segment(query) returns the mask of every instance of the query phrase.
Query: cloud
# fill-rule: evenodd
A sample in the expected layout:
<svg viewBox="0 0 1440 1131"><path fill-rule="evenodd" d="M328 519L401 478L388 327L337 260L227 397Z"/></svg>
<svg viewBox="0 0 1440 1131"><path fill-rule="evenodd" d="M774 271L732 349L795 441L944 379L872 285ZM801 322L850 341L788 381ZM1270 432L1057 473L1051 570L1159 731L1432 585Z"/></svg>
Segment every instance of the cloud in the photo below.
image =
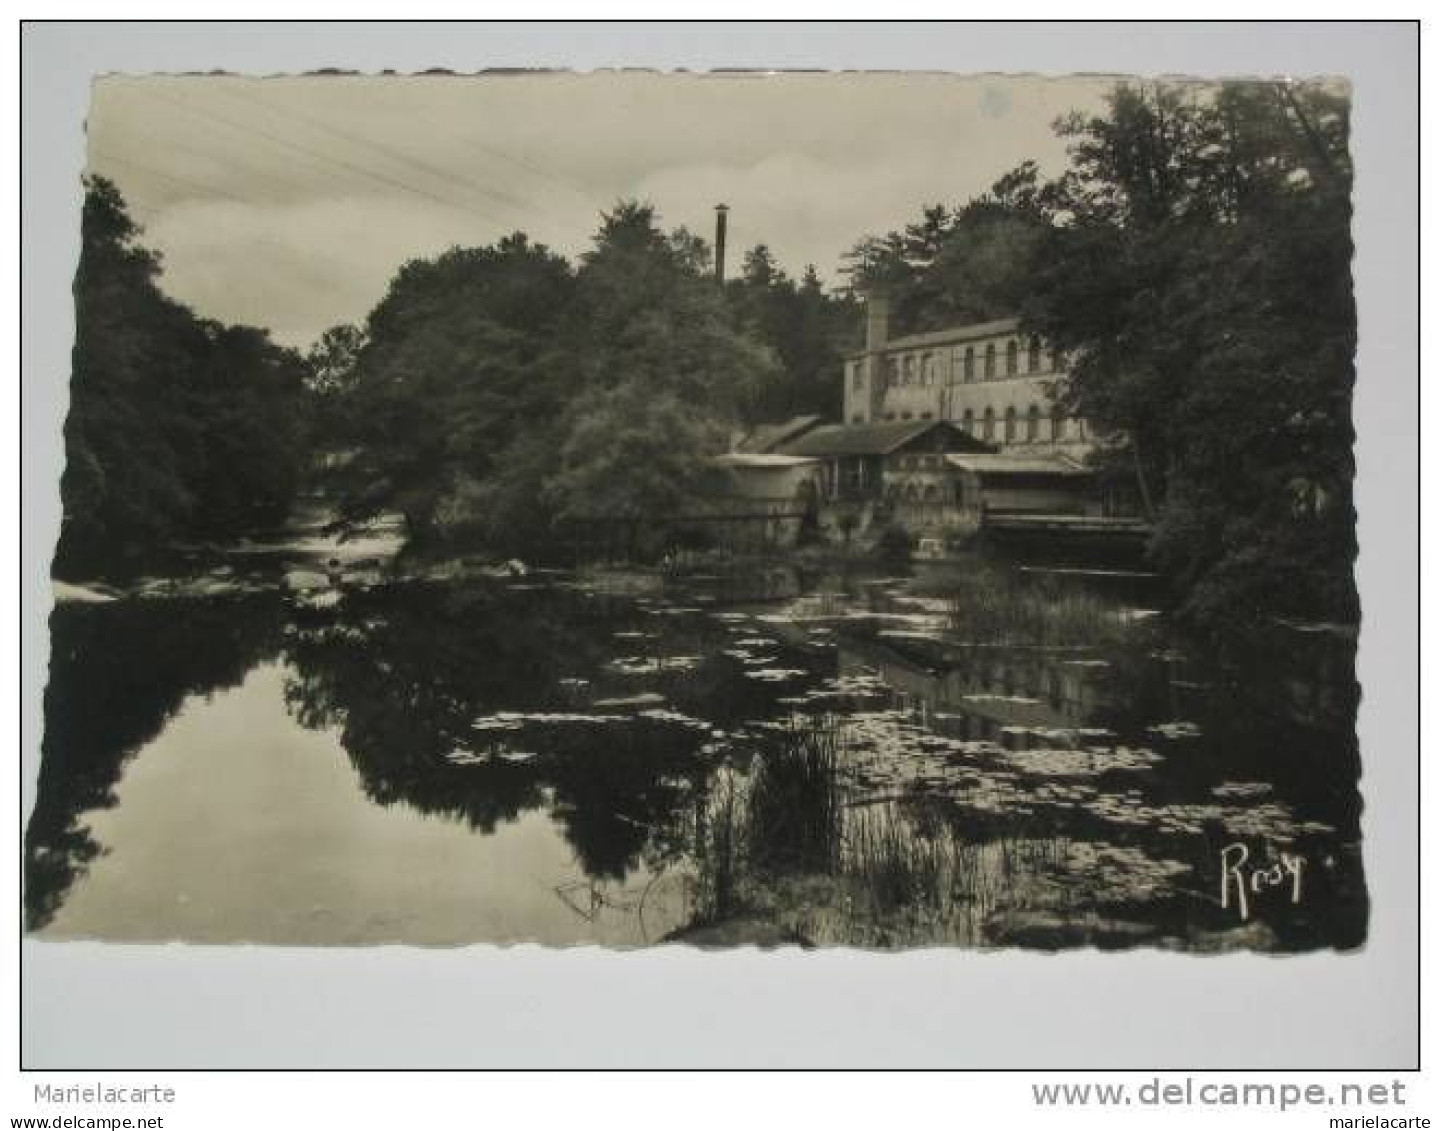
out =
<svg viewBox="0 0 1440 1131"><path fill-rule="evenodd" d="M88 126L92 168L116 180L165 259L164 289L205 316L266 326L280 342L304 346L335 322L363 320L403 261L520 230L572 258L588 246L602 212L624 197L654 202L665 223L711 237L715 203L729 203L733 263L750 245L765 242L793 275L812 262L827 282L836 283L842 254L860 238L904 225L927 203L963 203L1026 158L1056 171L1065 153L1050 124L1063 111L1096 107L1108 81L926 75L713 76L597 74L477 78L110 78L97 82Z"/></svg>
<svg viewBox="0 0 1440 1131"><path fill-rule="evenodd" d="M384 198L342 197L287 206L244 205L227 202L183 202L163 211L146 227L146 241L163 253L163 289L204 315L224 321L266 326L278 342L303 347L336 322L360 320L378 302L395 272L408 258L434 255L468 235L474 242L489 242L499 231L458 231L453 220L417 202Z"/></svg>

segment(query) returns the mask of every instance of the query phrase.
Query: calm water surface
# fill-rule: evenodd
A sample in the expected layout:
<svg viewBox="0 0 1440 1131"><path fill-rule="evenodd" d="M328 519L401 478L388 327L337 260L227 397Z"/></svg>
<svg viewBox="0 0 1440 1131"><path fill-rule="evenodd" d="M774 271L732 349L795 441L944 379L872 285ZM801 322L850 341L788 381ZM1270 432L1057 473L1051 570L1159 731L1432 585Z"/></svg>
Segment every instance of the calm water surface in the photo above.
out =
<svg viewBox="0 0 1440 1131"><path fill-rule="evenodd" d="M1359 852L1353 644L1319 634L1292 634L1238 663L1191 654L1153 617L1104 650L997 647L959 638L927 577L706 580L668 587L651 580L535 574L525 578L410 582L295 595L246 584L57 607L37 804L26 841L27 923L41 937L329 944L523 942L641 945L663 942L1067 947L1077 945L1286 950L1357 946L1364 939L1366 906ZM1239 843L1262 876L1243 917L1221 903L1223 850ZM1264 883L1283 855L1303 861L1301 889Z"/></svg>

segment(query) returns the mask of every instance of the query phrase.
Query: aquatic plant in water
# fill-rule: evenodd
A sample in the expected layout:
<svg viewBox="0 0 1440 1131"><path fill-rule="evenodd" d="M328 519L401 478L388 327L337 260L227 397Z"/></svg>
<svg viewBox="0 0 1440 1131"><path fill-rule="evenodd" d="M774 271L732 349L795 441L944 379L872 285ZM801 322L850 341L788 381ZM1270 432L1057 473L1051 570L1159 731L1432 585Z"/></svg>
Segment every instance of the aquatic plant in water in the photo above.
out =
<svg viewBox="0 0 1440 1131"><path fill-rule="evenodd" d="M956 576L950 583L947 610L950 628L966 640L977 643L1099 647L1120 642L1129 631L1121 607L1092 593L1053 580L1023 578L976 562L976 567Z"/></svg>

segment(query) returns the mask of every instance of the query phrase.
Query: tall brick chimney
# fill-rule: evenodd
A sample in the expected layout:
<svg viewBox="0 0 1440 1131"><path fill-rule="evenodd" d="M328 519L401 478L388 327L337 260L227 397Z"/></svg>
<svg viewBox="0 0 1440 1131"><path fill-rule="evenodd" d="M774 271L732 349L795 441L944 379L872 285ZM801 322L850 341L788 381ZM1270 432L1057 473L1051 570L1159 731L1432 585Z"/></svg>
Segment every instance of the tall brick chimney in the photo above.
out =
<svg viewBox="0 0 1440 1131"><path fill-rule="evenodd" d="M716 282L723 284L725 280L725 264L728 206L722 203L715 206L716 218L715 237L714 269Z"/></svg>
<svg viewBox="0 0 1440 1131"><path fill-rule="evenodd" d="M890 304L889 297L883 288L874 285L865 292L866 313L865 336L865 347L868 353L882 349L888 341Z"/></svg>

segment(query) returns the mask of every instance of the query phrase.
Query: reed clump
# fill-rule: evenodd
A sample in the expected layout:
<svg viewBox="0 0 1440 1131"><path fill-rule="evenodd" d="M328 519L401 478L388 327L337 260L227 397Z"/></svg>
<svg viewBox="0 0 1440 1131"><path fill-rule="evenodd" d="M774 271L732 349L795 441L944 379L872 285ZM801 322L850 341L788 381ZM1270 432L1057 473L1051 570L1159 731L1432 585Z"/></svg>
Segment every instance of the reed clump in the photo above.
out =
<svg viewBox="0 0 1440 1131"><path fill-rule="evenodd" d="M711 922L753 907L764 884L780 875L833 873L839 865L843 800L838 765L841 738L837 728L823 723L798 725L776 733L761 746L747 767L722 770L695 816L694 843L698 867L696 900L699 919Z"/></svg>
<svg viewBox="0 0 1440 1131"><path fill-rule="evenodd" d="M1051 578L1035 579L1020 577L977 562L976 567L950 581L946 594L950 627L973 643L1066 647L1091 647L1117 643L1125 637L1127 629L1118 604Z"/></svg>
<svg viewBox="0 0 1440 1131"><path fill-rule="evenodd" d="M753 862L766 871L831 872L838 863L842 817L842 801L838 762L841 741L838 729L822 725L795 727L781 733L773 745L755 761L750 788L746 835Z"/></svg>
<svg viewBox="0 0 1440 1131"><path fill-rule="evenodd" d="M1014 901L1038 876L1054 872L1064 855L1055 842L999 839L968 841L945 816L918 799L865 804L847 795L842 778L843 732L832 723L817 720L780 732L745 767L722 772L696 814L697 921L710 923L745 914L800 914L806 909L790 905L790 897L802 889L839 913L845 935L882 944L907 936L973 938L990 910Z"/></svg>

